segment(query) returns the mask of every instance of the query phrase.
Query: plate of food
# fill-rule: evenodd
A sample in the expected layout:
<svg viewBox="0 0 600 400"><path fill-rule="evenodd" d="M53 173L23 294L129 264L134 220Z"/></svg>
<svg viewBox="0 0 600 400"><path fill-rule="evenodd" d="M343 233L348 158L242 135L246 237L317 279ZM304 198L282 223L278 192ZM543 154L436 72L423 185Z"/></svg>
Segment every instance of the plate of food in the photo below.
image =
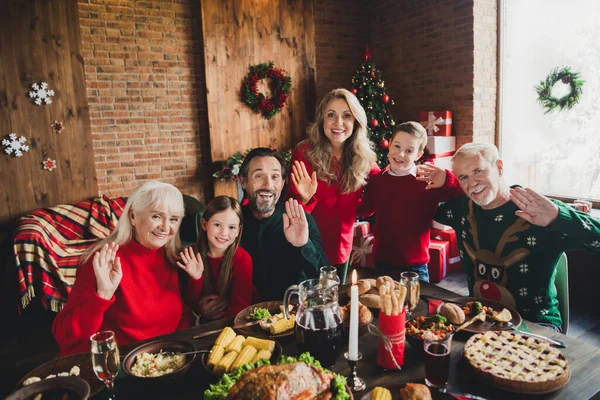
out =
<svg viewBox="0 0 600 400"><path fill-rule="evenodd" d="M184 375L190 367L197 354L183 354L186 353L192 353L196 351L195 345L189 342L177 340L158 339L142 344L127 354L122 364L123 369L126 374L132 378L156 382L164 382Z"/></svg>
<svg viewBox="0 0 600 400"><path fill-rule="evenodd" d="M396 384L380 386L376 386L361 397L361 400L409 400L418 399L422 400L443 399L454 399L454 397L450 395L441 393L437 390L431 391L425 384L419 383L408 382L403 384Z"/></svg>
<svg viewBox="0 0 600 400"><path fill-rule="evenodd" d="M250 336L246 336L238 334L230 327L225 327L214 342L210 353L206 353L202 355L202 364L204 368L212 374L219 377L236 369L236 368L251 362L256 363L260 360L269 360L270 363L276 363L280 358L282 354L282 346L276 341L266 337Z"/></svg>
<svg viewBox="0 0 600 400"><path fill-rule="evenodd" d="M255 363L250 362L239 367L223 376L219 381L211 385L204 393L204 398L214 400L224 400L230 396L234 398L274 398L278 394L287 398L307 398L353 399L352 393L347 385L344 377L323 368L318 361L308 353L302 353L298 358L282 356L276 365L266 360L260 360Z"/></svg>
<svg viewBox="0 0 600 400"><path fill-rule="evenodd" d="M89 384L90 388L90 397L101 391L104 387L103 382L99 380L93 370L92 362L90 353L79 353L58 358L50 361L34 369L21 378L17 384L17 388L48 379L56 377L78 376Z"/></svg>
<svg viewBox="0 0 600 400"><path fill-rule="evenodd" d="M31 384L22 387L4 399L6 400L84 400L88 399L90 392L89 384L84 380L75 376L63 376L54 378L41 380Z"/></svg>
<svg viewBox="0 0 600 400"><path fill-rule="evenodd" d="M234 319L234 326L237 326L260 320L259 324L237 328L239 332L245 335L252 335L267 336L273 338L289 336L294 334L295 318L295 310L290 308L291 320L286 320L283 314L283 301L269 301L255 304L248 307L238 313Z"/></svg>
<svg viewBox="0 0 600 400"><path fill-rule="evenodd" d="M506 324L510 322L517 328L522 322L522 318L518 312L512 307L507 307L500 303L481 298L465 297L460 297L451 300L447 303L442 304L438 309L440 313L446 317L453 325L458 325L467 320L473 317L483 310L486 314L486 321L477 321L464 328L465 331L476 333L485 332L491 330L496 330L500 331L513 329Z"/></svg>
<svg viewBox="0 0 600 400"><path fill-rule="evenodd" d="M448 320L448 319L440 314L436 314L431 316L418 316L406 322L406 339L412 347L419 351L423 351L423 336L428 335L433 338L434 334L436 339L441 339L454 331L454 327Z"/></svg>

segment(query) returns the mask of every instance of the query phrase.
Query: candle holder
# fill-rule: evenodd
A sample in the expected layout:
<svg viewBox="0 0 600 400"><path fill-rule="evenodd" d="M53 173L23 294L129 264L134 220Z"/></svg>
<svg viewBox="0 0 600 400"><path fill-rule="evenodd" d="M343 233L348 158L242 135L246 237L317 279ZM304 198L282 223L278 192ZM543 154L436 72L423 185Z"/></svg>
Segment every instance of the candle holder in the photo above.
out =
<svg viewBox="0 0 600 400"><path fill-rule="evenodd" d="M362 359L362 355L359 351L357 360L349 360L349 353L345 351L344 356L347 360L350 368L350 375L346 377L347 383L350 388L352 392L359 392L365 390L366 384L364 380L358 376L356 369L358 362Z"/></svg>

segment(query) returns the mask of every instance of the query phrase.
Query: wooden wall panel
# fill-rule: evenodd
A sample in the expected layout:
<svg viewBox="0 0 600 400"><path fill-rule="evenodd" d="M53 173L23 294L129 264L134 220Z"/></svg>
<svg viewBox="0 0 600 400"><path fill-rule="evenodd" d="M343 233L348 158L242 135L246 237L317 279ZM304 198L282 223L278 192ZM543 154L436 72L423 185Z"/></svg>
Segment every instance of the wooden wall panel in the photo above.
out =
<svg viewBox="0 0 600 400"><path fill-rule="evenodd" d="M34 209L94 197L98 193L85 88L84 71L76 0L13 0L0 5L0 136L3 140L11 132L27 137L30 150L18 158L0 153L0 224L4 223ZM28 96L32 83L46 82L55 92L52 104L37 106ZM42 168L42 160L48 157L57 160L58 167L50 173ZM55 119L64 123L64 130L59 134L53 132L49 126Z"/></svg>
<svg viewBox="0 0 600 400"><path fill-rule="evenodd" d="M203 0L201 4L210 136L212 161L223 160L237 151L244 151L250 148L272 146L280 150L289 148L305 137L306 123L312 120L315 104L315 73L314 0ZM240 87L250 65L273 61L276 67L283 68L292 77L292 90L289 100L282 112L269 120L255 113L240 100ZM225 194L237 197L234 183L216 182L214 195Z"/></svg>

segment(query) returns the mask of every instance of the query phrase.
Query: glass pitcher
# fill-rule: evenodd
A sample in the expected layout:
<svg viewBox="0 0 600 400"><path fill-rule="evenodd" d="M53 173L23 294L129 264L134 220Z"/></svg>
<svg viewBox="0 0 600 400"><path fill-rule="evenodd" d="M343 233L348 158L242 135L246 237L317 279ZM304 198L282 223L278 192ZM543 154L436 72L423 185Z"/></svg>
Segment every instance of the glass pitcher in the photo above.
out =
<svg viewBox="0 0 600 400"><path fill-rule="evenodd" d="M304 281L298 285L290 286L285 292L283 309L285 316L289 318L289 306L291 296L297 294L299 298L299 304L296 316L295 334L297 346L300 353L308 351L326 368L330 368L334 366L341 353L343 344L343 328L341 312L338 301L338 284L330 284L329 280L314 279Z"/></svg>

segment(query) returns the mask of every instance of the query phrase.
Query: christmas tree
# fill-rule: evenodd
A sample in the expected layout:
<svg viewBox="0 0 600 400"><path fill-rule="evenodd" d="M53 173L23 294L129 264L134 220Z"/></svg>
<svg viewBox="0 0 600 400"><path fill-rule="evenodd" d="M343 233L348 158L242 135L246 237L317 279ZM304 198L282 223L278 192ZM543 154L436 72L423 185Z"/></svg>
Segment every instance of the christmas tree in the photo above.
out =
<svg viewBox="0 0 600 400"><path fill-rule="evenodd" d="M370 50L367 45L365 53L365 61L360 65L352 79L352 87L351 91L356 95L366 112L368 125L368 132L370 140L374 143L374 148L377 154L378 160L378 165L382 168L388 164L387 153L389 145L389 138L394 127L395 122L389 108L394 103L386 92L385 83L382 79L382 75L371 60Z"/></svg>

